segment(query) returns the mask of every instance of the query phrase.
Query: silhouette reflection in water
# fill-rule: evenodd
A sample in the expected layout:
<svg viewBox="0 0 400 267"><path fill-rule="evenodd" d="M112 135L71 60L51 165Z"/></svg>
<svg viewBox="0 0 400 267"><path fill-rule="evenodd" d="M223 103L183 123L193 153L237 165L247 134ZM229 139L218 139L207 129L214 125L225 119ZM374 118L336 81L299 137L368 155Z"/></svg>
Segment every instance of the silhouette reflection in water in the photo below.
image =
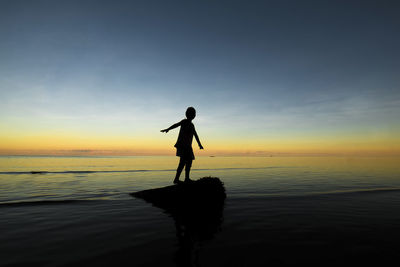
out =
<svg viewBox="0 0 400 267"><path fill-rule="evenodd" d="M204 241L211 240L221 229L221 225L223 218L224 203L226 196L225 189L222 182L218 178L206 177L190 183L180 183L176 185L142 191L130 194L135 197L141 198L155 206L163 209L172 216L175 222L177 239L179 247L174 259L178 266L199 266L199 247Z"/></svg>

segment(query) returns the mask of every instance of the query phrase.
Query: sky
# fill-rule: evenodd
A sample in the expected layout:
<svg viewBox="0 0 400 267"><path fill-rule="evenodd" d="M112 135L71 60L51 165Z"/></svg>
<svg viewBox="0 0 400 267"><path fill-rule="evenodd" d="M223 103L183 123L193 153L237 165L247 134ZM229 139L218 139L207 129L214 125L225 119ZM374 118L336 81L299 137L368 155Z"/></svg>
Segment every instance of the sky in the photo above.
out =
<svg viewBox="0 0 400 267"><path fill-rule="evenodd" d="M198 115L193 122L205 148L202 152L193 144L196 155L280 155L381 154L400 155L400 4L396 1L187 1L37 1L1 0L0 9L0 154L115 155L173 155L178 129L165 134L159 131L183 119L187 107L194 106Z"/></svg>

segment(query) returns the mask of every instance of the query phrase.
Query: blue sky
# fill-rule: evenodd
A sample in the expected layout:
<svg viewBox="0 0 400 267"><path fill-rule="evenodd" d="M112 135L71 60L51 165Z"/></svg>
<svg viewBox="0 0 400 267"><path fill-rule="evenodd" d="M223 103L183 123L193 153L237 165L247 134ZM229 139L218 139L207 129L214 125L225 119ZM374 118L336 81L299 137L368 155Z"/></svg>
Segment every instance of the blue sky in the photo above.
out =
<svg viewBox="0 0 400 267"><path fill-rule="evenodd" d="M194 106L199 111L195 123L204 135L212 140L228 139L234 141L282 138L286 140L302 138L327 138L370 135L393 138L399 134L400 94L400 52L399 17L400 5L392 1L96 1L1 1L0 7L0 95L2 102L0 113L3 135L20 133L22 138L26 132L39 135L43 132L129 136L148 136L159 138L158 131L181 119L187 106Z"/></svg>

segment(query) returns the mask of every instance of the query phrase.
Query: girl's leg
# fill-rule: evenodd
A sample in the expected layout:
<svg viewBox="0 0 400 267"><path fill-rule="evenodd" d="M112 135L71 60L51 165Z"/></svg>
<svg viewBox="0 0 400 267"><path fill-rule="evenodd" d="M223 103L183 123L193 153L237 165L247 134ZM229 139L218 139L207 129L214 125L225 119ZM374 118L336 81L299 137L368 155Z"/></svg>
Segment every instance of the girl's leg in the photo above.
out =
<svg viewBox="0 0 400 267"><path fill-rule="evenodd" d="M185 165L185 161L182 159L184 158L180 158L180 160L177 170L175 178L173 182L176 183L178 183L180 175Z"/></svg>
<svg viewBox="0 0 400 267"><path fill-rule="evenodd" d="M189 176L190 178L190 171L192 164L192 159L188 159L186 162L185 173L185 181L189 181L190 180Z"/></svg>

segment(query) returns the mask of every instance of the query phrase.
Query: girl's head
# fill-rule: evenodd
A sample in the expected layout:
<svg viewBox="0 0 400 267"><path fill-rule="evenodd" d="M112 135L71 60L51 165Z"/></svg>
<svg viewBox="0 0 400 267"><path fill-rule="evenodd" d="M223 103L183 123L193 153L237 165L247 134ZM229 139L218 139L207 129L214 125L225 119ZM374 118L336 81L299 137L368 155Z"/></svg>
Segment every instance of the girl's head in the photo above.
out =
<svg viewBox="0 0 400 267"><path fill-rule="evenodd" d="M192 107L188 107L186 111L186 115L187 119L192 120L195 118L196 114L196 110Z"/></svg>

